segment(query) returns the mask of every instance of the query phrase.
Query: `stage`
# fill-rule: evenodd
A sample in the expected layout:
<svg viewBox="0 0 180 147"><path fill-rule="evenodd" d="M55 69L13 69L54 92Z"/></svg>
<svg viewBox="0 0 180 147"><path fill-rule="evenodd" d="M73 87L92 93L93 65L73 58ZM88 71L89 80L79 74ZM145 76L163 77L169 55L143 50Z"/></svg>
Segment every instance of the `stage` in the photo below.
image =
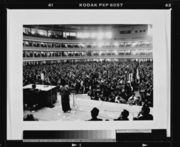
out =
<svg viewBox="0 0 180 147"><path fill-rule="evenodd" d="M93 109L92 108L96 107L100 110L98 118L102 118L104 121L108 119L110 121L119 117L120 113L125 109L129 111L129 120L132 121L133 116L137 116L137 113L141 110L141 106L131 106L126 104L122 104L109 102L99 101L89 99L91 98L86 94L80 94L74 95L75 103L76 103L78 107L73 108L73 96L71 93L70 98L70 104L73 113L65 113L62 111L61 104L61 97L58 92L57 95L57 100L53 108L47 107L42 108L33 112L32 112L35 118L36 118L40 121L82 121L89 120L91 117L91 113L89 112ZM24 116L27 114L31 113L30 111L26 110L24 112ZM153 114L153 108L149 108L151 109L151 112L149 113Z"/></svg>

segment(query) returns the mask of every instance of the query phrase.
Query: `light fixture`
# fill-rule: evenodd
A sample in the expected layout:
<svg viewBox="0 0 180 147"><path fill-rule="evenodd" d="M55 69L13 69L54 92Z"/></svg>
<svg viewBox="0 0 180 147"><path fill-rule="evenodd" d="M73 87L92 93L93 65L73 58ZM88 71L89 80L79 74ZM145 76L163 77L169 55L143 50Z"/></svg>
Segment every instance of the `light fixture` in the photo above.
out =
<svg viewBox="0 0 180 147"><path fill-rule="evenodd" d="M96 46L98 44L94 43L93 42L93 46Z"/></svg>
<svg viewBox="0 0 180 147"><path fill-rule="evenodd" d="M90 37L92 38L96 38L97 37L97 33L91 33Z"/></svg>
<svg viewBox="0 0 180 147"><path fill-rule="evenodd" d="M99 39L103 39L104 35L104 33L103 32L99 32L97 38Z"/></svg>
<svg viewBox="0 0 180 147"><path fill-rule="evenodd" d="M76 33L74 32L70 32L70 36L76 36Z"/></svg>
<svg viewBox="0 0 180 147"><path fill-rule="evenodd" d="M90 37L90 33L84 33L84 38L89 38Z"/></svg>
<svg viewBox="0 0 180 147"><path fill-rule="evenodd" d="M45 35L44 34L43 30L39 30L39 34L41 35Z"/></svg>
<svg viewBox="0 0 180 147"><path fill-rule="evenodd" d="M109 46L111 44L108 42L104 45Z"/></svg>
<svg viewBox="0 0 180 147"><path fill-rule="evenodd" d="M84 34L82 33L77 33L77 37L79 38L83 38L84 36Z"/></svg>
<svg viewBox="0 0 180 147"><path fill-rule="evenodd" d="M100 48L104 45L103 44L101 41L98 45L99 49Z"/></svg>
<svg viewBox="0 0 180 147"><path fill-rule="evenodd" d="M111 39L112 37L112 32L106 32L105 35L106 38Z"/></svg>
<svg viewBox="0 0 180 147"><path fill-rule="evenodd" d="M116 41L114 44L115 47L118 47L119 45L118 41L117 43Z"/></svg>

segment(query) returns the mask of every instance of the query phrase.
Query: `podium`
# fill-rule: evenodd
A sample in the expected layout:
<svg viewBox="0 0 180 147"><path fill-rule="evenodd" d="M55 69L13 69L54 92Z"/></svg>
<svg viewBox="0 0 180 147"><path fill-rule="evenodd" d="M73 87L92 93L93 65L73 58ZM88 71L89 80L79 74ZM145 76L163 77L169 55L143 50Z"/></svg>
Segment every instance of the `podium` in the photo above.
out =
<svg viewBox="0 0 180 147"><path fill-rule="evenodd" d="M45 85L36 85L36 89L38 89L41 91L38 93L38 97L35 97L41 100L39 101L45 105L43 106L49 107L53 107L53 104L56 102L57 98L57 86ZM24 102L28 101L29 97L28 95L30 92L31 87L32 89L32 84L28 85L27 85L23 87L23 90Z"/></svg>

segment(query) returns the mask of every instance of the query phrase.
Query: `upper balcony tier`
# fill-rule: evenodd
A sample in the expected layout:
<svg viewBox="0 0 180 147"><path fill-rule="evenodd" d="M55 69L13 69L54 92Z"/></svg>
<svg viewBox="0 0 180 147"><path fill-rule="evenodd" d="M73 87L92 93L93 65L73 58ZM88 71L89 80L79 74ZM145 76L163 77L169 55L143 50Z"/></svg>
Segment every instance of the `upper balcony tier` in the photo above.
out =
<svg viewBox="0 0 180 147"><path fill-rule="evenodd" d="M26 41L42 42L49 43L93 43L98 41L95 39L62 39L64 38L58 39L54 38L42 37L29 36L23 35L23 40ZM146 37L148 38L140 38L124 39L115 39L117 38L109 39L104 39L100 41L102 41L108 43L112 43L116 42L121 43L127 42L128 43L143 42L152 42L152 38Z"/></svg>
<svg viewBox="0 0 180 147"><path fill-rule="evenodd" d="M120 51L135 50L152 50L152 47L116 47L110 48L108 47L104 48L106 47L100 48L55 48L45 47L47 48L43 47L30 47L24 46L23 49L25 51L82 51L80 52L85 51L104 51L109 50L113 51L115 50Z"/></svg>

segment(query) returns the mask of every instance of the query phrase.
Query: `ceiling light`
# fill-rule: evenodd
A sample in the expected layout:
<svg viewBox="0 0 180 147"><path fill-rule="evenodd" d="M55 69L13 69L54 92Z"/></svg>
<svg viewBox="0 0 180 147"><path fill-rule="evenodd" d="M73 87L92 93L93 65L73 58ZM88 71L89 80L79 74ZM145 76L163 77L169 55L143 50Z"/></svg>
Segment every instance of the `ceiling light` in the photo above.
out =
<svg viewBox="0 0 180 147"><path fill-rule="evenodd" d="M120 45L118 44L120 43L116 42L113 44L117 47Z"/></svg>
<svg viewBox="0 0 180 147"><path fill-rule="evenodd" d="M102 33L101 31L100 34L99 32L97 38L99 39L103 39L104 35L103 31Z"/></svg>
<svg viewBox="0 0 180 147"><path fill-rule="evenodd" d="M97 33L91 33L90 37L92 38L96 38L97 37Z"/></svg>
<svg viewBox="0 0 180 147"><path fill-rule="evenodd" d="M103 43L99 43L98 46L100 49L103 45Z"/></svg>
<svg viewBox="0 0 180 147"><path fill-rule="evenodd" d="M112 37L112 32L106 32L105 35L106 38L111 39Z"/></svg>

